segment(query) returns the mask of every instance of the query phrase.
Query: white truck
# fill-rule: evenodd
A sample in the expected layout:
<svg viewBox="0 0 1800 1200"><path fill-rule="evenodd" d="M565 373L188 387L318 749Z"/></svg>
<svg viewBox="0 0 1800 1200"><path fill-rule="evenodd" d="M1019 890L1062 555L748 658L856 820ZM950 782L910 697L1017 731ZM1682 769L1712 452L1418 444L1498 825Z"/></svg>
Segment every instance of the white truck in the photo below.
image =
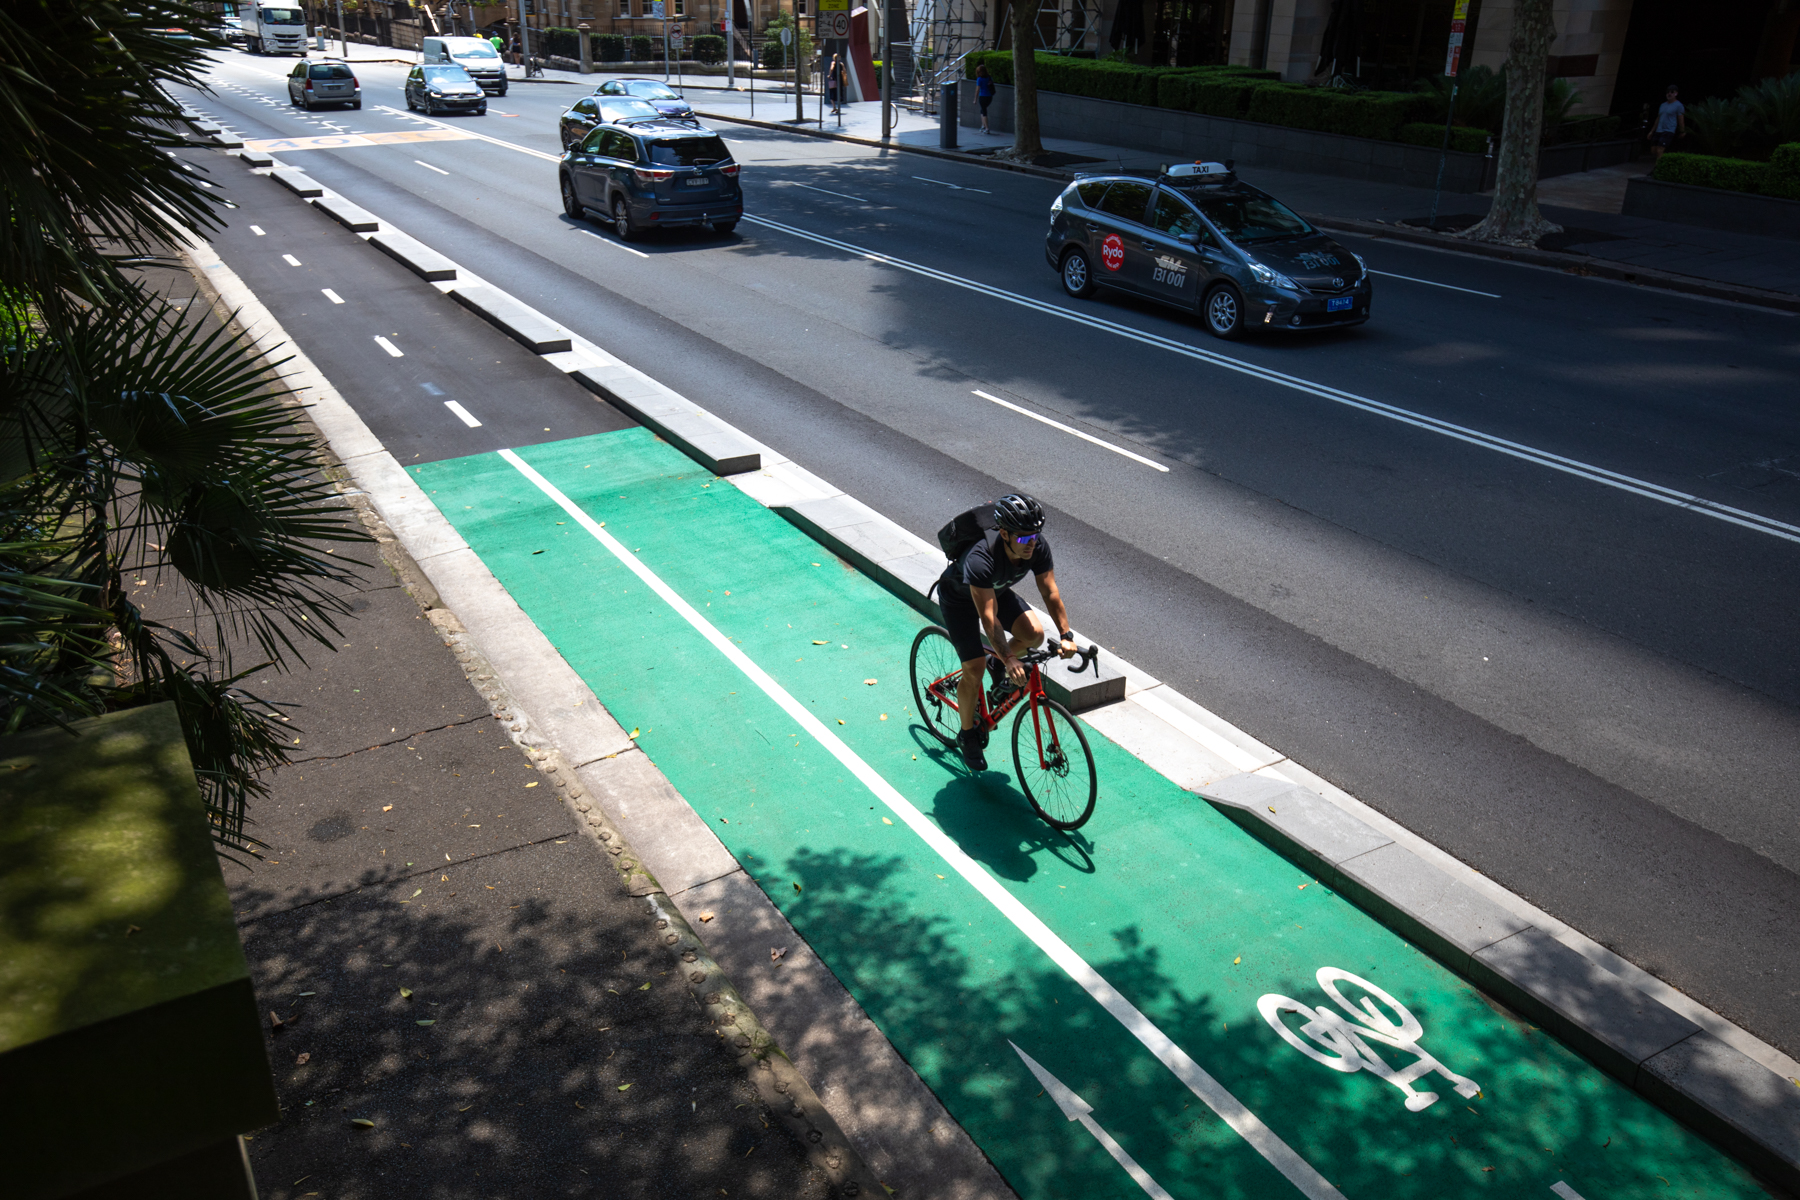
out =
<svg viewBox="0 0 1800 1200"><path fill-rule="evenodd" d="M240 11L245 47L250 54L305 54L307 31L304 12L301 8L272 7L251 3L242 6Z"/></svg>

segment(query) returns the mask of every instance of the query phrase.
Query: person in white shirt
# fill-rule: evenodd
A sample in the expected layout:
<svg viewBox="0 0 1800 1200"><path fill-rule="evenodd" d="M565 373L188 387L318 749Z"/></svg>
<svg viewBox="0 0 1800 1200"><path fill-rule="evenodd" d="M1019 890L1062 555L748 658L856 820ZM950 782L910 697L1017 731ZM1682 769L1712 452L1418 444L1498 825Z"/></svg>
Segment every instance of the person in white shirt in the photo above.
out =
<svg viewBox="0 0 1800 1200"><path fill-rule="evenodd" d="M1677 86L1672 84L1667 88L1665 102L1659 107L1649 140L1653 159L1658 158L1680 137L1685 136L1685 108L1679 100Z"/></svg>

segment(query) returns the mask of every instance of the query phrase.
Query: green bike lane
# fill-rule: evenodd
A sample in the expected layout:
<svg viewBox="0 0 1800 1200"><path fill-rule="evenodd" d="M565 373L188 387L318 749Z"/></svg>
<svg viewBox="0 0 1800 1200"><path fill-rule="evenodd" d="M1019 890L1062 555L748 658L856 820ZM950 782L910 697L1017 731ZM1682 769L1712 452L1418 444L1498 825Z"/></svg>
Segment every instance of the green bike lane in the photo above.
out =
<svg viewBox="0 0 1800 1200"><path fill-rule="evenodd" d="M697 811L1023 1197L1441 1197L1476 1193L1609 1200L1655 1196L1753 1197L1765 1194L1737 1164L1546 1035L1511 1014L1089 727L1102 789L1093 820L1071 835L1038 822L1010 774L1009 727L996 732L992 771L973 778L925 732L911 708L906 659L919 615L770 511L640 428L408 469L535 623ZM1081 581L1061 581L1078 608Z"/></svg>

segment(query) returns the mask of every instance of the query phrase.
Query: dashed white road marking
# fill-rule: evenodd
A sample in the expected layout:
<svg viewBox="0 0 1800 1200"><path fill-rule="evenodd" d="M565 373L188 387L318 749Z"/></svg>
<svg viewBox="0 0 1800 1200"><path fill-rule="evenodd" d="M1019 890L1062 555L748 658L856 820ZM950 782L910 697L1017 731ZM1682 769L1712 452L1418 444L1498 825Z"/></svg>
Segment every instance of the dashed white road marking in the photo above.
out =
<svg viewBox="0 0 1800 1200"><path fill-rule="evenodd" d="M992 194L989 190L968 187L925 177L913 176L915 180L949 188L953 190L965 190L985 194Z"/></svg>
<svg viewBox="0 0 1800 1200"><path fill-rule="evenodd" d="M346 302L330 287L321 289L323 295L335 305L340 305Z"/></svg>
<svg viewBox="0 0 1800 1200"><path fill-rule="evenodd" d="M1434 281L1422 279L1390 272L1368 269L1368 274L1409 281L1485 297L1497 299L1502 298L1499 294L1476 290Z"/></svg>
<svg viewBox="0 0 1800 1200"><path fill-rule="evenodd" d="M445 406L469 428L481 427L482 423L457 402L452 400L445 402Z"/></svg>
<svg viewBox="0 0 1800 1200"><path fill-rule="evenodd" d="M302 265L301 261L291 254L283 254L281 258L291 266L297 267Z"/></svg>
<svg viewBox="0 0 1800 1200"><path fill-rule="evenodd" d="M819 192L864 203L873 203L865 198L818 187L791 180L782 180L781 182Z"/></svg>
<svg viewBox="0 0 1800 1200"><path fill-rule="evenodd" d="M1163 473L1169 473L1169 468L1152 460L1087 433L980 390L973 390L974 394L1003 407L1123 456Z"/></svg>
<svg viewBox="0 0 1800 1200"><path fill-rule="evenodd" d="M259 226L252 224L249 227L253 234L260 237L262 236L266 236L265 231Z"/></svg>
<svg viewBox="0 0 1800 1200"><path fill-rule="evenodd" d="M608 238L596 230L590 228L582 230L606 245L646 259L650 256L646 253Z"/></svg>
<svg viewBox="0 0 1800 1200"><path fill-rule="evenodd" d="M419 160L414 160L416 164L446 176L451 173L433 165Z"/></svg>
<svg viewBox="0 0 1800 1200"><path fill-rule="evenodd" d="M396 358L404 356L404 353L383 336L375 335L373 340L391 356Z"/></svg>

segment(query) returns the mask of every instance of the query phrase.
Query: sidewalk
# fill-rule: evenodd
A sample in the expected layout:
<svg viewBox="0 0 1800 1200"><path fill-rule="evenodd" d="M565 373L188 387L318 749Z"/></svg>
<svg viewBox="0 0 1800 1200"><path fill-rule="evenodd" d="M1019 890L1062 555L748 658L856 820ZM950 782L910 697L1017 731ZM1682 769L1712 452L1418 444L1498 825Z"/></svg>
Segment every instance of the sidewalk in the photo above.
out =
<svg viewBox="0 0 1800 1200"><path fill-rule="evenodd" d="M1582 174L1550 178L1540 183L1540 206L1545 216L1566 230L1541 242L1540 248L1735 286L1800 295L1800 241L1726 232L1620 215L1626 177L1648 171L1647 161ZM1239 175L1307 215L1324 220L1424 224L1434 207L1431 189L1248 166ZM680 86L704 117L713 120L751 120L795 127L792 91L758 91L753 99L742 82L736 91L725 90L722 78L705 76L669 81ZM958 150L940 150L937 121L895 106L895 145L978 164L1013 143L1011 134L985 134L971 127L958 128ZM1066 176L1084 169L1155 168L1169 156L1087 142L1047 137L1045 149L1057 157L1045 173ZM819 97L805 97L803 130L879 144L880 102L846 104L840 117L825 111L821 128ZM1445 193L1438 202L1439 219L1458 226L1472 224L1489 210L1491 196ZM546 70L546 81L595 87L605 76Z"/></svg>
<svg viewBox="0 0 1800 1200"><path fill-rule="evenodd" d="M530 1196L818 1198L836 1193L836 1129L818 1147L807 1136L823 1111L785 1063L764 1064L744 1033L764 1037L750 1016L716 1025L721 990L727 1007L742 1001L683 926L675 928L631 857L607 855L602 839L624 845L612 829L580 830L581 791L555 754L537 750L486 663L367 504L352 492L358 514L379 540L346 555L365 561L334 651L308 644L292 673L260 672L245 689L277 708L292 731L291 763L268 778L271 794L251 804L252 834L266 845L262 862L223 863L263 1019L283 1119L245 1138L264 1200ZM144 588L157 618L186 625L194 610L178 591ZM190 294L194 282L182 275L166 285L172 295Z"/></svg>

